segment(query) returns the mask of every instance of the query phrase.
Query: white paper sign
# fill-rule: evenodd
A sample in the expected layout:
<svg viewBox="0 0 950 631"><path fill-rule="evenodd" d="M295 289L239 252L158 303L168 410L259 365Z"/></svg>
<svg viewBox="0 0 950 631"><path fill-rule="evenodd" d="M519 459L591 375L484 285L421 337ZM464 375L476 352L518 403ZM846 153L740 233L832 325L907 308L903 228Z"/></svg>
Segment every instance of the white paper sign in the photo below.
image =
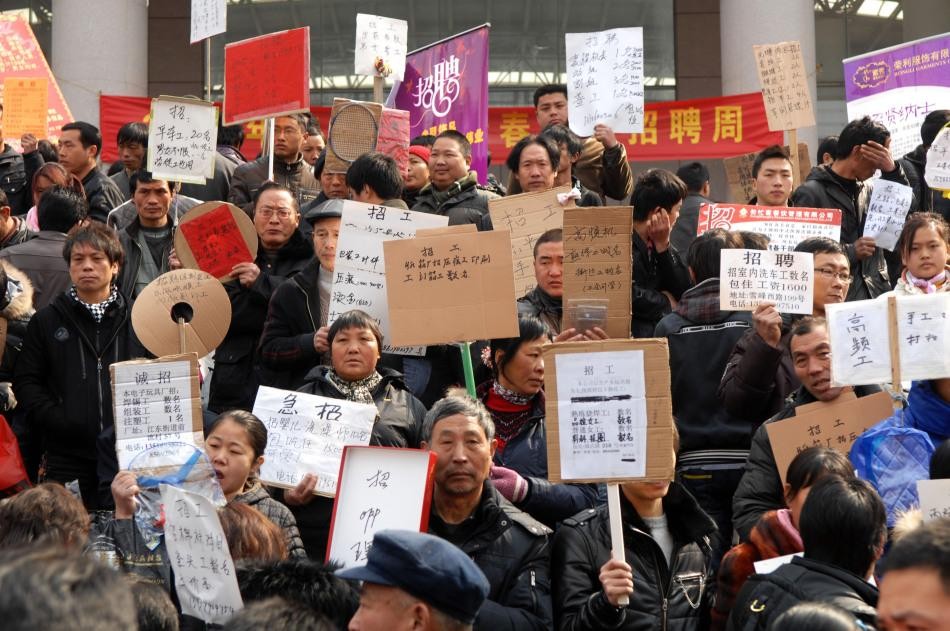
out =
<svg viewBox="0 0 950 631"><path fill-rule="evenodd" d="M393 79L403 81L406 62L408 24L404 20L359 13L356 20L355 75L378 76L374 61L378 57L391 67Z"/></svg>
<svg viewBox="0 0 950 631"><path fill-rule="evenodd" d="M644 355L642 349L609 353L574 353L556 355L556 362L560 452L561 456L561 477L565 479L595 479L644 477L646 468L647 416L644 370Z"/></svg>
<svg viewBox="0 0 950 631"><path fill-rule="evenodd" d="M374 447L347 447L344 454L343 466L335 501L328 557L346 567L366 565L368 551L376 532L385 529L424 531L428 518L429 497L431 492L430 477L437 456L428 450Z"/></svg>
<svg viewBox="0 0 950 631"><path fill-rule="evenodd" d="M931 188L945 191L950 189L950 124L939 131L927 153L924 177L926 182Z"/></svg>
<svg viewBox="0 0 950 631"><path fill-rule="evenodd" d="M195 43L209 37L226 31L227 0L191 0L191 32L190 43Z"/></svg>
<svg viewBox="0 0 950 631"><path fill-rule="evenodd" d="M804 553L800 552L754 562L754 569L756 574L767 574L772 572L782 566L791 562L796 557L802 557Z"/></svg>
<svg viewBox="0 0 950 631"><path fill-rule="evenodd" d="M194 400L200 396L191 374L197 375L197 360L193 362L186 361L121 362L112 365L113 405L117 455L120 470L128 469L136 455L164 443L184 443L203 449L203 434L194 428L201 427L200 417L196 422Z"/></svg>
<svg viewBox="0 0 950 631"><path fill-rule="evenodd" d="M885 383L891 381L891 362L889 345L888 306L886 299L876 300L865 300L835 304L827 304L825 308L832 350L831 357L832 382L836 385L857 385Z"/></svg>
<svg viewBox="0 0 950 631"><path fill-rule="evenodd" d="M183 613L211 623L223 624L243 607L232 558L214 505L205 497L163 483L160 488L165 518L165 543L171 568L175 578L175 587Z"/></svg>
<svg viewBox="0 0 950 631"><path fill-rule="evenodd" d="M911 207L913 196L913 189L909 186L894 182L879 179L874 182L865 222L863 236L874 238L877 246L891 251L895 249L908 212Z"/></svg>
<svg viewBox="0 0 950 631"><path fill-rule="evenodd" d="M425 353L425 346L407 347L395 347L387 343L390 338L390 329L383 241L413 238L418 228L437 228L448 226L448 217L429 213L410 211L349 201L344 201L341 225L334 267L334 277L328 314L328 326L342 314L353 309L363 310L376 320L383 334L384 344L382 352L406 355L420 356Z"/></svg>
<svg viewBox="0 0 950 631"><path fill-rule="evenodd" d="M950 479L938 479L936 480L917 480L917 488L921 511L924 521L934 521L945 518L950 517Z"/></svg>
<svg viewBox="0 0 950 631"><path fill-rule="evenodd" d="M155 178L200 184L214 177L214 161L216 153L217 129L217 114L212 103L195 99L163 97L152 100L147 157L147 167Z"/></svg>
<svg viewBox="0 0 950 631"><path fill-rule="evenodd" d="M268 428L268 441L259 477L264 483L286 488L294 488L308 472L317 476L316 494L332 497L336 490L343 448L348 445L368 445L378 411L375 405L358 403L262 386L258 390L253 412Z"/></svg>
<svg viewBox="0 0 950 631"><path fill-rule="evenodd" d="M903 380L920 380L950 377L950 317L950 294L945 293L927 295L898 297L897 302L898 334L898 344L901 366L901 376Z"/></svg>
<svg viewBox="0 0 950 631"><path fill-rule="evenodd" d="M570 93L569 110L570 128L581 137L593 136L595 125L603 123L620 133L642 133L644 116L643 59L643 27L629 27L590 33L565 33L568 84Z"/></svg>
<svg viewBox="0 0 950 631"><path fill-rule="evenodd" d="M780 313L813 314L814 271L813 254L803 252L779 252L739 249L723 249L721 253L720 308L725 311L752 311L763 302L773 303Z"/></svg>

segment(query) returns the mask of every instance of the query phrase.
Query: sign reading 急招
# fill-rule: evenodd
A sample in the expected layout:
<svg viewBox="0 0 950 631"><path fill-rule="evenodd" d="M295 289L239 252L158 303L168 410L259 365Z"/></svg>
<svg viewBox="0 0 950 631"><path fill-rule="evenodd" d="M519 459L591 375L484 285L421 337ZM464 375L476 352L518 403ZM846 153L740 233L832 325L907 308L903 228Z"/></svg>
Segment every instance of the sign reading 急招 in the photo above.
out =
<svg viewBox="0 0 950 631"><path fill-rule="evenodd" d="M740 249L725 249L720 252L721 263L720 286L720 308L725 311L753 311L760 303L772 303L780 313L792 313L811 314L813 310L814 271L813 254L804 252L780 252Z"/></svg>

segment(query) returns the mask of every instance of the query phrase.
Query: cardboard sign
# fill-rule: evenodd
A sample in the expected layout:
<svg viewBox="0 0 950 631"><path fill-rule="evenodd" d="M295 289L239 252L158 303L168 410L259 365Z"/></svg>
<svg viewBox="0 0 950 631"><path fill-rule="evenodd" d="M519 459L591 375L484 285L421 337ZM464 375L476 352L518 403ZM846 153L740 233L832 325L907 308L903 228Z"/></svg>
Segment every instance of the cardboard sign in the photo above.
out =
<svg viewBox="0 0 950 631"><path fill-rule="evenodd" d="M598 207L594 208L573 208L564 210L564 266L563 303L576 299L606 299L608 303L606 333L612 338L628 338L631 330L632 278L632 207Z"/></svg>
<svg viewBox="0 0 950 631"><path fill-rule="evenodd" d="M210 623L223 624L244 607L230 550L214 505L208 498L163 483L160 488L165 520L165 543L171 568L175 579L175 587L182 612Z"/></svg>
<svg viewBox="0 0 950 631"><path fill-rule="evenodd" d="M403 81L406 63L408 23L404 20L366 14L356 13L356 37L354 66L356 75L379 76L375 62L378 57L391 68L394 80Z"/></svg>
<svg viewBox="0 0 950 631"><path fill-rule="evenodd" d="M570 94L570 113L571 129L581 137L593 136L595 125L605 124L617 132L642 133L644 124L643 27L629 27L590 33L565 33L566 64Z"/></svg>
<svg viewBox="0 0 950 631"><path fill-rule="evenodd" d="M803 239L820 236L839 242L842 216L840 209L793 208L758 206L739 204L703 204L700 209L697 231L697 237L708 230L720 228L732 231L748 231L763 234L770 238L769 249L776 252L791 252Z"/></svg>
<svg viewBox="0 0 950 631"><path fill-rule="evenodd" d="M563 227L564 206L559 201L557 196L570 193L571 186L563 186L541 192L525 193L493 199L488 202L490 215L494 228L508 230L510 235L516 296L524 296L537 285L533 265L533 253L535 242L547 230ZM573 198L568 202L567 207L574 207Z"/></svg>
<svg viewBox="0 0 950 631"><path fill-rule="evenodd" d="M770 131L791 130L800 128L814 126L816 122L800 42L791 41L768 45L754 45L753 47Z"/></svg>
<svg viewBox="0 0 950 631"><path fill-rule="evenodd" d="M894 182L879 179L874 182L867 212L863 236L874 238L877 246L891 251L895 250L908 212L911 208L913 197L913 189L909 186Z"/></svg>
<svg viewBox="0 0 950 631"><path fill-rule="evenodd" d="M509 236L505 230L442 235L384 242L385 264L392 344L396 346L428 345L517 336L519 330L516 307Z"/></svg>
<svg viewBox="0 0 950 631"><path fill-rule="evenodd" d="M213 201L198 205L186 213L181 219L174 238L176 254L184 267L208 272L224 283L232 279L231 270L235 264L255 261L258 249L258 235L253 222L243 210L229 203Z"/></svg>
<svg viewBox="0 0 950 631"><path fill-rule="evenodd" d="M553 482L617 482L634 479L669 480L673 478L674 464L668 345L666 339L626 339L589 342L556 343L543 346L542 353L547 369L545 373L547 447L549 479Z"/></svg>
<svg viewBox="0 0 950 631"><path fill-rule="evenodd" d="M376 405L359 403L261 386L258 391L253 412L268 428L268 442L259 478L265 483L283 488L294 488L308 472L318 477L315 494L333 497L337 487L337 479L344 447L348 445L368 445L378 412Z"/></svg>
<svg viewBox="0 0 950 631"><path fill-rule="evenodd" d="M191 269L180 269L165 273L148 284L133 304L131 317L133 329L141 342L150 352L159 357L179 353L195 353L200 357L206 356L223 341L231 322L231 304L226 291L219 281L205 272ZM184 312L190 312L191 318L187 319L182 332L175 317L176 309L182 307Z"/></svg>
<svg viewBox="0 0 950 631"><path fill-rule="evenodd" d="M752 311L763 302L773 303L780 313L813 314L814 271L813 254L803 252L775 252L740 249L725 249L721 251L720 308L724 311Z"/></svg>
<svg viewBox="0 0 950 631"><path fill-rule="evenodd" d="M221 33L226 32L227 0L191 0L191 16L190 43L192 44Z"/></svg>
<svg viewBox="0 0 950 631"><path fill-rule="evenodd" d="M883 391L867 396L829 405L825 408L765 425L773 451L777 468L784 484L788 467L795 456L811 446L831 447L847 456L853 443L861 433L893 414L891 395Z"/></svg>
<svg viewBox="0 0 950 631"><path fill-rule="evenodd" d="M377 149L380 128L383 115L383 106L377 103L357 101L335 98L328 126L325 169L328 173L346 173L350 164L360 156Z"/></svg>
<svg viewBox="0 0 950 631"><path fill-rule="evenodd" d="M946 125L937 135L927 152L924 179L929 186L934 189L946 191L950 190L950 125Z"/></svg>
<svg viewBox="0 0 950 631"><path fill-rule="evenodd" d="M152 100L149 127L149 137L147 153L147 167L155 178L200 184L214 177L214 161L216 153L217 127L217 115L213 104L207 101L164 96Z"/></svg>
<svg viewBox="0 0 950 631"><path fill-rule="evenodd" d="M723 163L729 188L731 200L738 204L746 204L756 195L755 186L755 179L752 174L754 163L759 151L754 151L739 156L724 158ZM805 181L811 170L810 153L806 143L802 142L798 144L799 166L799 173L793 173L793 189ZM785 144L785 150L789 151L789 146Z"/></svg>
<svg viewBox="0 0 950 631"><path fill-rule="evenodd" d="M110 366L115 424L116 448L120 470L128 469L133 458L140 453L158 444L172 442L191 444L198 448L203 447L203 431L197 354L192 353L165 357L154 360L137 360L115 363Z"/></svg>
<svg viewBox="0 0 950 631"><path fill-rule="evenodd" d="M310 97L310 37L309 27L281 31L224 45L224 124L229 125L267 117L275 117L286 114L309 111Z"/></svg>
<svg viewBox="0 0 950 631"><path fill-rule="evenodd" d="M344 449L329 535L326 560L337 562L345 568L365 565L375 532L388 529L410 530L423 532L427 530L433 478L437 455L429 450L380 447L357 447L349 446Z"/></svg>
<svg viewBox="0 0 950 631"><path fill-rule="evenodd" d="M376 151L394 158L401 173L407 173L409 164L410 124L409 113L406 111L387 108L383 108L380 119L378 136L376 144Z"/></svg>
<svg viewBox="0 0 950 631"><path fill-rule="evenodd" d="M6 77L3 81L3 131L5 136L19 139L24 134L32 134L38 139L47 138L48 96L49 87L47 79L42 77Z"/></svg>
<svg viewBox="0 0 950 631"><path fill-rule="evenodd" d="M934 521L950 517L950 479L937 479L935 480L918 480L916 484L920 505L920 509L925 522Z"/></svg>
<svg viewBox="0 0 950 631"><path fill-rule="evenodd" d="M388 353L421 356L426 352L424 346L396 347L389 343L390 332L389 311L387 304L387 282L383 242L394 239L414 238L419 227L446 227L449 217L367 204L346 200L343 204L341 227L337 247L327 324L332 325L341 314L353 309L365 311L377 321L383 334L384 344L382 351Z"/></svg>

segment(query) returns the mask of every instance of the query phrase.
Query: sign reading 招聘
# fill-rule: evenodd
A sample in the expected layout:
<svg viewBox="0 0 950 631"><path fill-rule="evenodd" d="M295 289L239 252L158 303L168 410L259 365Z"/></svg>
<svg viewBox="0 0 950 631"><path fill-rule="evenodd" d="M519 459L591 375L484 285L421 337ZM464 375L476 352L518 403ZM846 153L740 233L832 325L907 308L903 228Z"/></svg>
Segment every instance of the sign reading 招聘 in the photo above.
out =
<svg viewBox="0 0 950 631"><path fill-rule="evenodd" d="M813 312L814 271L813 254L804 252L777 252L741 249L723 249L721 253L720 298L720 308L725 311L753 311L760 303L772 303L779 312L809 314Z"/></svg>

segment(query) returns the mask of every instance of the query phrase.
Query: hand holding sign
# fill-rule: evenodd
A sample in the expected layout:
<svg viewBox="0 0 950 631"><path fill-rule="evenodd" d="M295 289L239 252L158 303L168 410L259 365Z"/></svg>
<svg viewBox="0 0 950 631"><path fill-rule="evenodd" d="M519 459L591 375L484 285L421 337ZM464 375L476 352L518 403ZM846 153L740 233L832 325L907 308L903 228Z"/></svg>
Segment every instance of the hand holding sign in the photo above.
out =
<svg viewBox="0 0 950 631"><path fill-rule="evenodd" d="M258 241L256 229L246 213L234 205L222 202L207 202L192 209L182 217L175 235L175 251L184 267L204 270L224 283L247 272L246 268L237 269L238 264L253 263L257 255Z"/></svg>

